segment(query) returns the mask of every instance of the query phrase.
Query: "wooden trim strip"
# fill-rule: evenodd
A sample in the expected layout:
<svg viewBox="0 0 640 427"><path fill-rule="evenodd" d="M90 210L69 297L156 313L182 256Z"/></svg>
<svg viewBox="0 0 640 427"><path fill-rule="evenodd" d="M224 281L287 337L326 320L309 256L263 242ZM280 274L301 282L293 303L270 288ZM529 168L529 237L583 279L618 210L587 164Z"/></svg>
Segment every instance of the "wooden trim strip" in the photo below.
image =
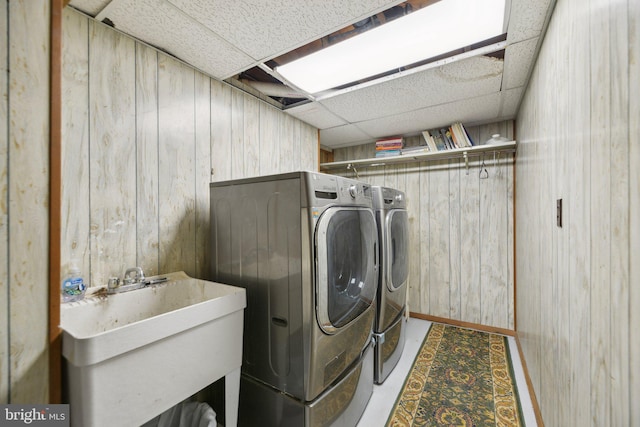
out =
<svg viewBox="0 0 640 427"><path fill-rule="evenodd" d="M485 332L494 333L510 336L515 336L515 331L513 330L495 327L479 324L461 321L414 312L410 312L410 317L440 323L466 328L473 329Z"/></svg>
<svg viewBox="0 0 640 427"><path fill-rule="evenodd" d="M518 310L517 303L517 241L516 203L517 189L516 183L517 181L516 172L517 152L514 152L513 157L512 170L513 179L512 177L513 193L513 219L512 217L513 225L513 278L514 282L513 287L513 326L515 331L517 332L517 314ZM517 132L516 121L513 119L512 124L513 140L517 140Z"/></svg>
<svg viewBox="0 0 640 427"><path fill-rule="evenodd" d="M538 427L544 427L544 423L538 402L535 393L531 379L529 375L528 370L525 359L520 342L519 337L517 331L514 337L516 342L520 358L531 400Z"/></svg>
<svg viewBox="0 0 640 427"><path fill-rule="evenodd" d="M61 369L62 358L61 353L60 308L60 265L61 255L60 251L61 233L61 105L62 45L62 11L64 7L64 0L51 0L50 13L50 129L50 162L49 205L49 317L48 321L49 339L49 403L61 403Z"/></svg>

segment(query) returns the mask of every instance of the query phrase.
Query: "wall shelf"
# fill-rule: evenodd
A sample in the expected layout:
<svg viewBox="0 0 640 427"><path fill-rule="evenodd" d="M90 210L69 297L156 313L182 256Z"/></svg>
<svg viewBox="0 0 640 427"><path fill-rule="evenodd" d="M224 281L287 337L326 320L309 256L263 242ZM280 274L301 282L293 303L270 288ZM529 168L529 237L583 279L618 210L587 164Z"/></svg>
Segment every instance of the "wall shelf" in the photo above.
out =
<svg viewBox="0 0 640 427"><path fill-rule="evenodd" d="M507 142L484 145L479 145L471 147L416 154L411 153L390 157L374 158L340 161L320 164L320 170L325 171L341 169L376 167L397 164L461 158L468 159L472 157L478 157L488 153L516 153L516 141L507 141Z"/></svg>

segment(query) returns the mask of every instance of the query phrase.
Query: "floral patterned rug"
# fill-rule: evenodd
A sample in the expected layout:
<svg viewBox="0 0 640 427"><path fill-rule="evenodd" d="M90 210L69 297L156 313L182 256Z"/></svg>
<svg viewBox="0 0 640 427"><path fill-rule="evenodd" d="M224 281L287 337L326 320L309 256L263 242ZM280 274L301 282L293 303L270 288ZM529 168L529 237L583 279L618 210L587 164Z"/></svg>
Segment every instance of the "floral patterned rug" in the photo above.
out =
<svg viewBox="0 0 640 427"><path fill-rule="evenodd" d="M387 426L510 426L523 426L520 404L508 350L508 342L505 336L433 323L424 341L387 422Z"/></svg>

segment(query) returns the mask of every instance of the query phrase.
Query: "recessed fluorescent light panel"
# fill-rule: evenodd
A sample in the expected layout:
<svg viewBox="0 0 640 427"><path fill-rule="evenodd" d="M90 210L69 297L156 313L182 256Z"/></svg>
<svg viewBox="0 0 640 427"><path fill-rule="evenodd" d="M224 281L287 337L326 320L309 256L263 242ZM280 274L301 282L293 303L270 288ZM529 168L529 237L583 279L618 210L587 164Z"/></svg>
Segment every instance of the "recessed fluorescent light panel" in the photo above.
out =
<svg viewBox="0 0 640 427"><path fill-rule="evenodd" d="M361 34L276 68L275 71L290 83L310 94L314 94L383 73L447 53L503 34L505 10L505 0L443 0Z"/></svg>

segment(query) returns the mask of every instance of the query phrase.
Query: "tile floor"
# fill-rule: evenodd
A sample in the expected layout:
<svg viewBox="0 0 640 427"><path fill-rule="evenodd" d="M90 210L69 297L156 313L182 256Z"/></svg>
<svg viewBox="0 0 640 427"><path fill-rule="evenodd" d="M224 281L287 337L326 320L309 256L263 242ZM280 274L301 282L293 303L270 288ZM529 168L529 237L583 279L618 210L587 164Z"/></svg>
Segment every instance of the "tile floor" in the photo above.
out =
<svg viewBox="0 0 640 427"><path fill-rule="evenodd" d="M374 390L366 409L357 426L362 427L371 427L384 426L399 393L404 383L405 378L411 368L416 355L432 322L418 319L410 318L407 323L405 347L401 358L397 366L383 384L374 386ZM514 338L509 337L509 346L514 367L516 382L520 396L525 423L527 427L537 426L536 420L526 382L516 343Z"/></svg>

